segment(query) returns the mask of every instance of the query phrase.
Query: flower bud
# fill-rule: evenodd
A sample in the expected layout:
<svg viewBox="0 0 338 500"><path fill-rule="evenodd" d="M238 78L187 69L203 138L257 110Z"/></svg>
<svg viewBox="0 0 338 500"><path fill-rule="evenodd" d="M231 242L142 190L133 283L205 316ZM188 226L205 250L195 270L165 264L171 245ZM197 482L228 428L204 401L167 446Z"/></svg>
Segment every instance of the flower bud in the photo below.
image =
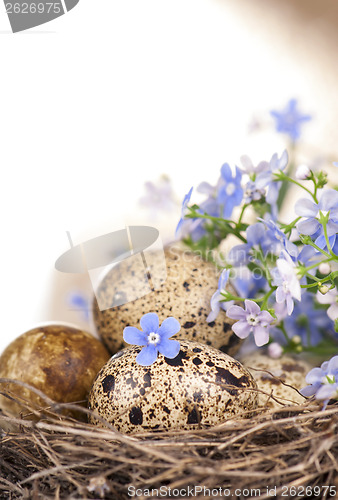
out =
<svg viewBox="0 0 338 500"><path fill-rule="evenodd" d="M268 353L271 358L275 359L280 358L283 352L283 347L282 349L281 345L276 342L272 342L274 343L269 344L268 349Z"/></svg>
<svg viewBox="0 0 338 500"><path fill-rule="evenodd" d="M324 295L332 288L326 284L323 284L319 286L318 289L321 294Z"/></svg>
<svg viewBox="0 0 338 500"><path fill-rule="evenodd" d="M311 175L311 171L310 169L307 165L303 164L302 164L297 167L297 168L295 176L298 180L308 180Z"/></svg>
<svg viewBox="0 0 338 500"><path fill-rule="evenodd" d="M301 344L302 340L300 336L298 335L296 335L292 337L292 340L294 344Z"/></svg>
<svg viewBox="0 0 338 500"><path fill-rule="evenodd" d="M323 275L326 275L330 273L331 271L331 267L329 263L322 262L319 266L318 268L319 272Z"/></svg>

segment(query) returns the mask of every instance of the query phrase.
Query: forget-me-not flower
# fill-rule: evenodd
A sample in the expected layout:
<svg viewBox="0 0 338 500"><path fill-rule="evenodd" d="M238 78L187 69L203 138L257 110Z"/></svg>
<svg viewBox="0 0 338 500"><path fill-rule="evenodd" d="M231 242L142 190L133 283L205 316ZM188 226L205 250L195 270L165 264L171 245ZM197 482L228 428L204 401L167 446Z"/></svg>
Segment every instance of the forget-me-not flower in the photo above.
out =
<svg viewBox="0 0 338 500"><path fill-rule="evenodd" d="M221 177L223 182L219 188L217 197L219 204L221 204L223 208L223 218L229 219L233 211L234 207L240 205L243 198L243 189L241 185L242 174L237 166L234 176L229 165L226 162L221 168Z"/></svg>
<svg viewBox="0 0 338 500"><path fill-rule="evenodd" d="M147 313L141 318L140 323L142 330L129 326L124 329L123 334L123 338L126 343L141 346L145 346L137 356L136 361L143 366L150 366L156 359L159 352L168 358L172 359L176 357L180 350L180 342L169 338L179 332L181 327L179 322L175 318L171 317L164 320L161 326L159 326L159 319L157 313Z"/></svg>
<svg viewBox="0 0 338 500"><path fill-rule="evenodd" d="M229 262L236 267L248 263L251 259L252 249L262 249L263 254L280 252L280 244L275 235L268 232L264 224L260 222L248 226L246 233L247 243L234 246L230 251L228 257Z"/></svg>
<svg viewBox="0 0 338 500"><path fill-rule="evenodd" d="M269 328L273 318L269 312L265 310L262 311L256 303L250 300L245 300L245 309L236 305L230 307L227 312L228 317L238 320L232 327L237 336L243 339L249 336L250 333L253 333L256 345L261 346L267 343L269 339Z"/></svg>
<svg viewBox="0 0 338 500"><path fill-rule="evenodd" d="M282 254L284 258L279 258L276 262L277 268L274 269L274 276L273 285L277 286L276 293L276 303L285 303L287 308L288 315L292 314L294 307L294 303L293 299L301 300L301 288L297 273L297 269L294 263L288 254L284 250Z"/></svg>
<svg viewBox="0 0 338 500"><path fill-rule="evenodd" d="M211 307L211 311L208 316L206 320L209 323L215 321L219 313L221 308L225 311L234 304L234 300L226 301L224 302L225 298L222 294L222 292L226 291L226 285L228 281L229 277L230 271L226 269L224 269L221 274L219 279L217 291L213 295L210 302Z"/></svg>
<svg viewBox="0 0 338 500"><path fill-rule="evenodd" d="M301 132L300 130L303 123L311 120L312 116L303 114L297 109L298 103L296 99L290 99L285 108L281 111L273 110L270 111L271 116L275 119L275 124L277 132L285 133L291 137L292 141L296 141L300 136Z"/></svg>
<svg viewBox="0 0 338 500"><path fill-rule="evenodd" d="M329 318L333 321L335 321L338 317L338 292L337 288L333 288L323 295L320 291L317 292L316 297L317 301L321 304L330 304L329 308L327 310L327 314Z"/></svg>
<svg viewBox="0 0 338 500"><path fill-rule="evenodd" d="M320 367L313 368L307 375L305 380L309 385L305 387L300 391L303 396L308 397L315 395L316 399L324 400L324 405L323 409L325 409L330 399L338 398L338 356L334 356L329 361L325 361Z"/></svg>
<svg viewBox="0 0 338 500"><path fill-rule="evenodd" d="M193 186L185 196L182 203L181 213L181 217L177 225L175 233L177 238L179 236L182 229L182 227L184 223L186 214L188 213L188 205L190 201L193 189Z"/></svg>
<svg viewBox="0 0 338 500"><path fill-rule="evenodd" d="M296 336L300 337L304 346L315 346L323 339L323 335L325 334L334 336L334 323L328 316L325 309L315 308L314 294L306 292L302 294L302 300L295 303L293 312L291 316L287 316L284 321L285 328L288 334L289 338ZM281 343L283 343L283 339L281 339Z"/></svg>
<svg viewBox="0 0 338 500"><path fill-rule="evenodd" d="M311 236L317 235L315 242L317 246L323 249L326 247L326 242L324 234L323 227L318 219L322 213L325 217L329 212L329 218L326 226L330 245L333 247L335 243L338 230L338 191L331 189L327 189L322 191L318 204L309 199L303 198L297 201L295 205L295 211L297 215L305 218L306 219L297 223L296 227L300 233Z"/></svg>

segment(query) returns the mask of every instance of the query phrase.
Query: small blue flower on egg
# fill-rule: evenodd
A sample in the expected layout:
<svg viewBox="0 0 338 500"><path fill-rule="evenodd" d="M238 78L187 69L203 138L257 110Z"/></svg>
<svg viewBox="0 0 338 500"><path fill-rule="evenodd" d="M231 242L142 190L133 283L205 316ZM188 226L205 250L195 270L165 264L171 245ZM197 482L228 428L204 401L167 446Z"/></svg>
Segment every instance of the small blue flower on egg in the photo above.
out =
<svg viewBox="0 0 338 500"><path fill-rule="evenodd" d="M147 313L140 319L141 331L135 327L128 326L124 329L123 336L124 341L129 344L141 346L145 346L141 351L136 358L137 363L143 366L149 366L156 360L159 352L169 359L175 358L178 354L180 350L180 342L169 338L179 332L181 327L179 322L172 316L164 320L161 326L159 326L159 319L157 313Z"/></svg>

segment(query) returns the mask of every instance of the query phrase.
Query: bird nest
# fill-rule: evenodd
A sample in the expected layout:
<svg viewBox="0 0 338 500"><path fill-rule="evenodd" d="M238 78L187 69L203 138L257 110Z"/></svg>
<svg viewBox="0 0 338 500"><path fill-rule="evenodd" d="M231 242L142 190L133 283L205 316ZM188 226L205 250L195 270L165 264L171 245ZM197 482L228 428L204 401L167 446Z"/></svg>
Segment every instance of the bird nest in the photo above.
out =
<svg viewBox="0 0 338 500"><path fill-rule="evenodd" d="M85 418L90 411L77 405L54 403L44 396L47 409L33 407L26 401L26 410L36 419L14 418L0 413L1 442L0 453L0 498L69 499L109 498L114 500L132 498L226 498L325 498L334 497L338 486L338 403L331 404L322 412L320 403L308 401L300 405L286 406L281 402L278 409L259 409L248 418L230 418L218 426L184 431L166 431L146 432L130 435L121 434L108 424L105 428L92 425L63 414L78 409ZM4 380L0 380L0 393L10 398L15 397L5 389Z"/></svg>

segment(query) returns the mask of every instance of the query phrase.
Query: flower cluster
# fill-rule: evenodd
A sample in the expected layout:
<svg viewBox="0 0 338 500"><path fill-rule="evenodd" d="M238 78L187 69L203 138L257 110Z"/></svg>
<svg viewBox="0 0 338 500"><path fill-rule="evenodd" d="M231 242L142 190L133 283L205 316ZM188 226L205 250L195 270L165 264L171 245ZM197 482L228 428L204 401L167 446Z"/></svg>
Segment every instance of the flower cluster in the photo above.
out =
<svg viewBox="0 0 338 500"><path fill-rule="evenodd" d="M330 399L338 399L338 356L333 356L330 361L323 362L320 368L314 368L306 375L306 381L309 385L301 390L302 395L309 397L315 395L316 399L323 400L324 405L323 408L325 409Z"/></svg>
<svg viewBox="0 0 338 500"><path fill-rule="evenodd" d="M257 345L271 344L270 352L275 356L284 352L311 351L325 355L338 353L338 191L333 187L327 187L328 179L324 171L312 171L308 166L300 165L296 170L295 160L285 151L280 154L274 154L269 161L263 160L255 166L248 156L241 156L241 165L232 168L226 163L222 166L219 179L214 187L205 182L198 187L198 191L206 195L206 199L199 205L191 204L192 187L184 199L181 217L177 227L177 234L190 248L215 261L222 268L218 288L211 298L211 311L206 321L214 321L222 308L230 318L237 320L231 328L241 338L246 338L252 333ZM297 110L297 101L291 100L284 111L271 113L276 121L277 131L288 134L293 143L300 137L300 126L311 118L307 115L303 115ZM287 190L292 184L303 191L293 209L290 221L282 222L279 215ZM237 237L237 242L225 256L218 250L229 235ZM257 220L251 220L254 213Z"/></svg>

